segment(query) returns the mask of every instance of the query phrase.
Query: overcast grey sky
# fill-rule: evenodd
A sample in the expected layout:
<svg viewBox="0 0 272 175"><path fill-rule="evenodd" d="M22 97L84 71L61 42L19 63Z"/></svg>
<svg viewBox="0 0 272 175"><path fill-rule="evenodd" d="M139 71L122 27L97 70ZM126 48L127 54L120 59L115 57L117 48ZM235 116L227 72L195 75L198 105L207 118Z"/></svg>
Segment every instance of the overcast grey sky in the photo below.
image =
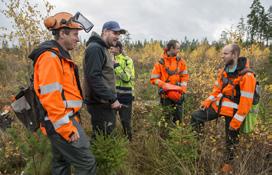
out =
<svg viewBox="0 0 272 175"><path fill-rule="evenodd" d="M142 0L144 1L136 0L49 0L49 2L55 6L52 15L56 12L65 11L73 13L79 11L86 16L89 20L93 22L95 26L93 30L100 33L103 23L110 20L114 20L119 22L122 28L128 30L133 40L156 39L164 40L175 39L181 40L186 36L190 39L202 39L206 37L211 41L219 39L222 30L229 29L232 25L236 26L241 16L246 17L249 12L249 8L253 0ZM272 4L272 0L261 0L262 5L267 9ZM89 34L83 34L82 37L86 39Z"/></svg>

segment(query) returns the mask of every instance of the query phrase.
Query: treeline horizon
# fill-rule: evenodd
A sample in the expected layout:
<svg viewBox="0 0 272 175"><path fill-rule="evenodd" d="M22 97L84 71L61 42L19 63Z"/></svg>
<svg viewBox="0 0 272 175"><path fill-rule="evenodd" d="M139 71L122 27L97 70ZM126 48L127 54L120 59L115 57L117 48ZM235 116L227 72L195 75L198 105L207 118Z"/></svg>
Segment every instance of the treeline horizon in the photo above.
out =
<svg viewBox="0 0 272 175"><path fill-rule="evenodd" d="M264 46L270 46L272 42L272 4L266 10L259 0L253 0L251 5L249 14L248 14L245 19L242 15L237 25L233 25L228 29L222 31L219 40L210 41L206 38L198 39L188 39L187 35L183 39L179 38L171 38L180 41L181 45L181 50L189 48L192 50L201 43L206 43L210 45L214 45L220 48L225 44L235 42L240 44L244 46L247 46L254 43L258 43ZM124 44L127 49L139 49L144 47L148 44L156 42L160 43L161 47L164 47L168 40L152 39L136 40L132 41L130 32L129 32L120 39ZM6 35L0 36L1 41L0 46L1 49L20 49L20 47L25 47L25 41L22 45L20 42L20 37L18 38L16 43L15 37L9 37L14 35L11 31L10 35ZM1 12L6 16L12 19L16 20L15 14L12 16L8 16L8 9ZM30 39L28 46L32 47L39 44L37 41L33 43ZM87 39L82 39L81 37L80 45L86 45ZM48 34L46 37L39 39L43 40L48 40ZM51 11L49 9L48 13ZM49 37L53 37L49 35Z"/></svg>

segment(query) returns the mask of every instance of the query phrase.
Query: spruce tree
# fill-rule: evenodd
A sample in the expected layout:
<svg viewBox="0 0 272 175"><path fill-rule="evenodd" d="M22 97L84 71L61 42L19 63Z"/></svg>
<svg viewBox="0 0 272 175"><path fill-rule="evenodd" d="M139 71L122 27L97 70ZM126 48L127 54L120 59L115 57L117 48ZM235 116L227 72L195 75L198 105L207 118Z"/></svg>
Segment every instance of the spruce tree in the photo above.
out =
<svg viewBox="0 0 272 175"><path fill-rule="evenodd" d="M268 18L268 14L264 11L266 10L262 9L260 14L259 29L259 40L264 42L265 38L266 40L266 35L267 35L269 31L267 30L269 30L268 27L269 20Z"/></svg>
<svg viewBox="0 0 272 175"><path fill-rule="evenodd" d="M245 37L246 32L246 28L245 19L242 17L241 17L239 22L237 26L237 30L238 36L241 41L243 41L243 40Z"/></svg>
<svg viewBox="0 0 272 175"><path fill-rule="evenodd" d="M267 12L267 21L268 19L266 31L264 38L265 36L266 44L268 45L270 40L272 40L272 6L270 6Z"/></svg>
<svg viewBox="0 0 272 175"><path fill-rule="evenodd" d="M264 7L261 5L260 0L253 0L253 2L251 6L250 7L251 10L247 17L248 17L247 23L248 25L248 34L250 38L251 43L252 42L256 39L260 39L261 35L260 31L261 32L262 31L261 27L263 24L262 18L264 13Z"/></svg>

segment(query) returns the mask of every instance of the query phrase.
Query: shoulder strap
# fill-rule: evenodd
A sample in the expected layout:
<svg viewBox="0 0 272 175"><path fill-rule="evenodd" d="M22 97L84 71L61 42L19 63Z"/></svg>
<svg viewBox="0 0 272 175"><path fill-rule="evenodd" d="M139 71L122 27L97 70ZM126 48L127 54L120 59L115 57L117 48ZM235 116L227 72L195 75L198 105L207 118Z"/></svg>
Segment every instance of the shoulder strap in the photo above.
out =
<svg viewBox="0 0 272 175"><path fill-rule="evenodd" d="M240 79L238 83L239 84L234 85L234 89L236 90L236 96L234 96L234 92L232 93L231 100L234 100L239 103L240 93ZM221 79L223 83L221 90L222 91L228 84L232 84L233 86L232 82L233 83L229 78L230 77L224 77L224 72L223 70L221 77ZM236 77L242 76L249 72L253 73L255 77L255 74L253 70L249 68L245 68L242 70L234 76L234 77L238 78Z"/></svg>
<svg viewBox="0 0 272 175"><path fill-rule="evenodd" d="M33 65L32 63L33 68L33 72L30 79L30 83L33 84L34 78L34 68L37 61L40 55L45 52L48 51L52 52L57 55L60 60L60 61L63 68L62 62L61 62L62 56L55 50L51 48L47 48L46 50L41 51L38 55L38 56L33 59Z"/></svg>
<svg viewBox="0 0 272 175"><path fill-rule="evenodd" d="M160 58L159 63L162 65L166 64L165 63L163 58ZM181 59L181 57L177 56L176 55L176 60L178 63Z"/></svg>
<svg viewBox="0 0 272 175"><path fill-rule="evenodd" d="M170 75L171 76L177 74L179 69L178 66L178 64L181 59L181 58L177 56L176 58L177 62L176 66L177 66L175 70L173 71L172 71L167 67L165 65L164 59L162 58L160 58L159 62L163 67L164 65L164 68L166 71L168 75L168 79Z"/></svg>
<svg viewBox="0 0 272 175"><path fill-rule="evenodd" d="M245 68L239 72L239 75L244 75L249 72L254 74L254 77L256 75L254 71L250 68Z"/></svg>
<svg viewBox="0 0 272 175"><path fill-rule="evenodd" d="M162 58L160 58L159 62L161 65L165 65L164 59Z"/></svg>
<svg viewBox="0 0 272 175"><path fill-rule="evenodd" d="M83 98L83 94L80 82L78 69L77 65L75 65L74 70L77 84L78 87L81 95Z"/></svg>
<svg viewBox="0 0 272 175"><path fill-rule="evenodd" d="M223 84L221 88L221 91L228 85L229 81L228 77L224 77L224 72L226 71L222 71L221 76L221 80Z"/></svg>
<svg viewBox="0 0 272 175"><path fill-rule="evenodd" d="M49 48L40 53L40 55L35 58L33 61L33 67L34 67L38 59L41 54L47 51L53 52L53 53L57 55L60 60L63 59L61 55L55 50L51 48Z"/></svg>

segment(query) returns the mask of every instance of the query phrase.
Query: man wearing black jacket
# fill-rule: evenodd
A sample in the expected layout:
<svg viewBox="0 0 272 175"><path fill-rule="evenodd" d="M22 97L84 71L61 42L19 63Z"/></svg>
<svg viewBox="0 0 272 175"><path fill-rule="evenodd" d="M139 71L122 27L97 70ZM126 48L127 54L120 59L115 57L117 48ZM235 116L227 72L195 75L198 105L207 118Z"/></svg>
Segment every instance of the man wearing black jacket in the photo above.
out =
<svg viewBox="0 0 272 175"><path fill-rule="evenodd" d="M104 134L110 134L115 127L115 115L114 110L119 110L122 106L117 99L115 84L115 77L114 72L113 61L110 54L108 50L111 46L115 46L119 38L120 34L124 34L127 32L123 29L121 29L118 23L114 21L110 21L105 23L104 23L101 36L94 32L92 34L87 43L87 47L85 52L85 56L83 61L84 77L84 84L85 98L84 100L87 105L88 112L91 114L91 118L94 137L96 132L101 132Z"/></svg>

